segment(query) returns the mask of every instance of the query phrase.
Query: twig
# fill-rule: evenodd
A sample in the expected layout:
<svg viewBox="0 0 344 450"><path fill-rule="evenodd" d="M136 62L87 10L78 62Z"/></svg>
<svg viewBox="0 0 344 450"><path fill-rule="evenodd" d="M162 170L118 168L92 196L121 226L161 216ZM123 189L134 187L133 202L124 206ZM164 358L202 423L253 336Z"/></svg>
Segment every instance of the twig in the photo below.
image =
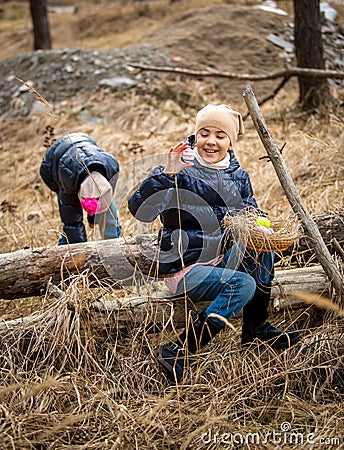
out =
<svg viewBox="0 0 344 450"><path fill-rule="evenodd" d="M344 262L344 251L340 245L336 238L333 238L331 242L335 250L339 255Z"/></svg>
<svg viewBox="0 0 344 450"><path fill-rule="evenodd" d="M271 160L269 156L267 155L257 158L260 160L266 159L268 163L269 162L271 161ZM286 145L286 141L282 146L280 150L279 148L280 153L282 154L283 151Z"/></svg>
<svg viewBox="0 0 344 450"><path fill-rule="evenodd" d="M326 70L307 68L303 68L295 67L268 73L269 74L240 74L231 72L210 70L204 71L200 71L178 67L160 66L154 66L132 63L130 67L146 70L161 72L167 72L199 77L218 77L251 81L261 81L270 79L287 78L284 84L290 77L295 76L322 78L344 79L344 71Z"/></svg>
<svg viewBox="0 0 344 450"><path fill-rule="evenodd" d="M53 109L46 99L29 83L25 81L18 77L15 77L18 81L24 84L28 89L35 97L37 101L41 102L45 107L46 111L54 118L55 118L56 120L57 116Z"/></svg>

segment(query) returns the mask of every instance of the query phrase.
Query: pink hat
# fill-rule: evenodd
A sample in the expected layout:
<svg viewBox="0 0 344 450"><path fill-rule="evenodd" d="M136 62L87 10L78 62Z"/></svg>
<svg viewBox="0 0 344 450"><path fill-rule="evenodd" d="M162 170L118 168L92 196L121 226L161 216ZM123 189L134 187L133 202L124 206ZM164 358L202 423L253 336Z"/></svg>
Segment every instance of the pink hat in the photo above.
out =
<svg viewBox="0 0 344 450"><path fill-rule="evenodd" d="M108 181L101 173L93 171L89 174L81 184L78 195L82 207L88 214L93 215L99 212L103 212L107 210L111 204L112 198L113 193L111 184Z"/></svg>

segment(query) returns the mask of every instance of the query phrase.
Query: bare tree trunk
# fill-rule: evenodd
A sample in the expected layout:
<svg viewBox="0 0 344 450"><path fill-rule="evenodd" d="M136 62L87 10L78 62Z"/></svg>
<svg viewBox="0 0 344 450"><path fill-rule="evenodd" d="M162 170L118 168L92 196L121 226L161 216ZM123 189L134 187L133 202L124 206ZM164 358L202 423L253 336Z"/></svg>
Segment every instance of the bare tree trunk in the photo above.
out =
<svg viewBox="0 0 344 450"><path fill-rule="evenodd" d="M42 49L45 50L51 50L51 39L47 8L47 0L30 0L30 7L33 26L34 38L34 50Z"/></svg>
<svg viewBox="0 0 344 450"><path fill-rule="evenodd" d="M323 50L321 26L321 18L319 0L294 0L294 37L297 66L303 68L314 68L323 70L325 67L323 56ZM298 76L299 88L299 100L304 111L311 112L321 109L322 106L326 106L330 101L331 97L327 79Z"/></svg>

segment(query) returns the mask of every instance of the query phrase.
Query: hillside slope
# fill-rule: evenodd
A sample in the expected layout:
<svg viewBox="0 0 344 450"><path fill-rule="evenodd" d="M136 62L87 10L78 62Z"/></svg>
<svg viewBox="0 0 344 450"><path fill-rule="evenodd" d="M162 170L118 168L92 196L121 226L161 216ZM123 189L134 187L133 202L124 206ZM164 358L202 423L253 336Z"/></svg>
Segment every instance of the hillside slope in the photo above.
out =
<svg viewBox="0 0 344 450"><path fill-rule="evenodd" d="M11 251L28 245L55 244L60 225L54 198L41 181L38 171L47 137L46 126L54 128L54 137L76 130L89 132L101 146L118 157L123 171L138 182L154 162L146 159L139 174L131 174L131 163L139 157L164 152L172 144L192 131L196 110L209 102L226 102L246 114L246 107L241 95L245 83L221 78L205 78L181 76L133 69L131 64L185 67L202 70L209 68L241 73L265 73L282 68L293 60L293 55L272 44L266 37L271 34L291 37L291 17L258 10L248 5L216 4L182 11L183 1L173 9L154 2L147 8L137 6L114 8L109 2L101 9L86 11L83 2L73 15L53 16L52 27L54 50L49 52L23 52L5 59L0 66L1 165L0 174L1 227L0 238L4 251ZM262 107L272 133L278 144L288 143L284 154L308 206L316 213L342 206L343 165L340 151L343 141L343 125L340 112L343 95L342 89L333 89L337 104L326 121L300 116L294 109L298 93L296 80L291 80L275 98ZM248 118L245 137L238 143L237 156L251 174L257 197L264 208L279 214L288 214L289 207L271 166L259 159L265 152ZM124 184L118 187L121 202L119 206L125 233L132 234L139 231L126 209L126 195L130 187ZM279 84L279 80L252 83L258 100L270 93ZM111 35L114 43L127 32L127 38L119 48L111 48ZM26 87L19 79L31 83L39 95ZM44 100L50 104L53 116L44 109ZM17 40L25 44L19 24ZM139 28L140 33L138 37L132 33ZM64 23L67 32L60 34ZM122 24L127 17L127 30ZM59 42L67 47L58 48ZM84 47L93 43L93 48Z"/></svg>

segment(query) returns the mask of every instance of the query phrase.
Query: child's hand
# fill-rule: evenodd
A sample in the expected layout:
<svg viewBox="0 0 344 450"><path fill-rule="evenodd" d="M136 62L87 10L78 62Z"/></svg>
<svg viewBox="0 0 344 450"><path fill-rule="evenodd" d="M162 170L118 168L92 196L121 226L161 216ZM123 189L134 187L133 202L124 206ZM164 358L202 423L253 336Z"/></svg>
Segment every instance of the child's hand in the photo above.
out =
<svg viewBox="0 0 344 450"><path fill-rule="evenodd" d="M189 146L187 142L180 142L169 150L167 162L165 172L171 174L175 174L184 168L193 166L193 162L183 162L181 159L182 153L185 151L189 151L190 148L190 156L192 151Z"/></svg>

